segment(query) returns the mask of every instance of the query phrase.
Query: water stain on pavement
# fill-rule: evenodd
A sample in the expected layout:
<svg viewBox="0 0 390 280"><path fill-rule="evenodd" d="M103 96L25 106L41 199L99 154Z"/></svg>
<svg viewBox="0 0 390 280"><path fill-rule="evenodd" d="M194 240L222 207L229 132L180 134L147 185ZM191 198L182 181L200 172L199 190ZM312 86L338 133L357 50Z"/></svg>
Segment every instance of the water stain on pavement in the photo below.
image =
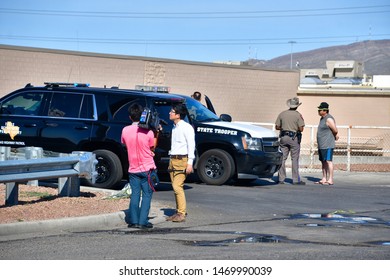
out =
<svg viewBox="0 0 390 280"><path fill-rule="evenodd" d="M316 244L321 245L352 246L390 246L390 240L374 241L356 244L344 244L328 242L321 242L301 240L293 240L284 236L249 232L231 231L203 230L192 230L188 227L174 228L156 228L149 230L119 229L115 230L110 230L112 234L147 235L185 234L187 237L192 235L200 237L200 235L217 236L217 240L175 240L189 246L228 246L232 244L274 243ZM289 217L271 219L274 221L283 220L298 220L303 222L295 225L299 227L342 227L344 223L345 225L372 226L390 226L390 222L377 218L372 217L347 214L327 213L300 213L287 216ZM235 223L247 223L260 222L262 221L241 221ZM229 238L220 238L223 236L233 236ZM313 219L316 222L306 222Z"/></svg>
<svg viewBox="0 0 390 280"><path fill-rule="evenodd" d="M390 222L382 220L382 219L365 216L358 216L345 214L343 215L339 214L327 213L305 213L303 214L294 214L289 217L289 219L297 220L308 219L314 219L334 223L359 224L360 225L377 225L390 226ZM308 223L307 226L313 225L315 223ZM324 226L331 226L329 224L323 225ZM322 224L317 224L320 225Z"/></svg>

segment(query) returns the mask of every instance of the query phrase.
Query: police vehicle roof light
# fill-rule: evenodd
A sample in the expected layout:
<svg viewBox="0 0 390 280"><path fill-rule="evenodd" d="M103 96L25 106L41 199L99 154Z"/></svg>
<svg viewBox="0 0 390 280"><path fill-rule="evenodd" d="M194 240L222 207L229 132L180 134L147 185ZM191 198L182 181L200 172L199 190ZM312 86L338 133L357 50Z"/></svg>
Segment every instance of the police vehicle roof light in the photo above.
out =
<svg viewBox="0 0 390 280"><path fill-rule="evenodd" d="M135 88L136 90L152 92L167 93L171 92L170 91L170 87L162 86L154 86L140 85L136 85Z"/></svg>
<svg viewBox="0 0 390 280"><path fill-rule="evenodd" d="M57 87L62 86L69 87L73 86L74 87L88 87L91 85L88 83L72 83L56 82L45 82L46 87Z"/></svg>

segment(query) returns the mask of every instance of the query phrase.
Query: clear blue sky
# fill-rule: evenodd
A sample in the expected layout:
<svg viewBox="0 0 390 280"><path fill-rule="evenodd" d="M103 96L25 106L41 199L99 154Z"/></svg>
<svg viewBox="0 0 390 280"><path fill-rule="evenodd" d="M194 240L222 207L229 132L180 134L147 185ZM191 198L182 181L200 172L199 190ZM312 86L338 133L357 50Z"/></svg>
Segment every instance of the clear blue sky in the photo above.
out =
<svg viewBox="0 0 390 280"><path fill-rule="evenodd" d="M0 44L70 50L188 60L209 62L222 60L243 61L249 58L270 59L293 52L300 52L328 46L343 45L365 40L390 39L390 0L329 0L325 1L275 0L271 1L249 0L186 0L113 0L109 1L97 0L0 0Z"/></svg>

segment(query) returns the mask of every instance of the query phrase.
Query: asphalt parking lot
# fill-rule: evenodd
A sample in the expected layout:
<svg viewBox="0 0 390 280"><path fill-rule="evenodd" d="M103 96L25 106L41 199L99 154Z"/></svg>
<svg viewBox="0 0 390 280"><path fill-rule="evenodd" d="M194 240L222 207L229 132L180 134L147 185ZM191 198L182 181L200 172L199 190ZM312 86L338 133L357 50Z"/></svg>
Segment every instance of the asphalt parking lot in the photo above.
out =
<svg viewBox="0 0 390 280"><path fill-rule="evenodd" d="M260 180L244 185L211 186L191 182L186 185L186 190L189 214L185 223L166 222L164 217L175 210L173 195L169 182L163 182L158 192L154 194L151 213L151 221L155 226L153 230L141 231L127 228L124 222L124 213L40 222L0 225L0 254L2 258L19 259L99 259L103 258L122 259L212 259L216 256L221 259L323 259L365 260L373 259L390 260L390 182L386 173L336 173L334 186L321 186L313 184L319 178L317 174L301 174L308 185L298 186L289 184L277 185L271 180ZM90 247L94 240L98 241L99 247ZM130 252L122 245L131 246Z"/></svg>

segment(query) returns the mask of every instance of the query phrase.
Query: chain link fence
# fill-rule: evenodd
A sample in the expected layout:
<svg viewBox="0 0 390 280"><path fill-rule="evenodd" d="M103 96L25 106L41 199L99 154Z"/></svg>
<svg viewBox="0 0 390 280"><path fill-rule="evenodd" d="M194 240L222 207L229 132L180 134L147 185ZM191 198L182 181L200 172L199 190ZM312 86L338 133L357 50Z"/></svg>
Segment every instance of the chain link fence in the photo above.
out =
<svg viewBox="0 0 390 280"><path fill-rule="evenodd" d="M333 159L334 167L336 171L359 172L390 172L390 127L378 126L357 126L337 125L339 132L339 139L336 143ZM321 171L321 164L318 158L318 154L316 137L317 131L317 125L306 125L303 134L301 146L300 163L300 169L305 172L316 172ZM270 128L275 130L273 123L253 123L252 124ZM286 167L291 167L291 162L290 157L286 162Z"/></svg>

